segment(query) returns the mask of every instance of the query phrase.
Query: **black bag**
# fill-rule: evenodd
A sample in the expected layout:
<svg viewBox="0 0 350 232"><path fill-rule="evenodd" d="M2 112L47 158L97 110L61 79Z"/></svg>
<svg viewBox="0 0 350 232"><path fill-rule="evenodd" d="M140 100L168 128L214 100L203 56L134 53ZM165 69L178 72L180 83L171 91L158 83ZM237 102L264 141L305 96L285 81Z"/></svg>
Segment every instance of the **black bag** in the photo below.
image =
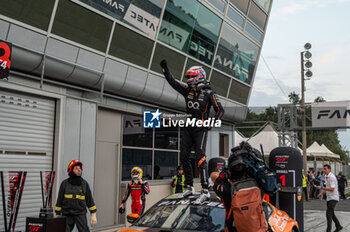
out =
<svg viewBox="0 0 350 232"><path fill-rule="evenodd" d="M246 158L244 158L245 161L250 168L250 171L256 180L259 186L265 193L270 195L276 193L277 189L277 180L275 172L268 168L264 162L257 160L250 160Z"/></svg>
<svg viewBox="0 0 350 232"><path fill-rule="evenodd" d="M264 157L258 150L251 147L249 143L245 142L242 142L239 147L233 148L231 157L228 159L230 164L230 159L235 160L239 160L238 157L242 157L244 162L247 167L247 171L257 182L259 186L265 193L270 195L275 193L277 190L277 178L275 172L268 168L267 164L263 161ZM231 164L232 165L234 164L234 160Z"/></svg>

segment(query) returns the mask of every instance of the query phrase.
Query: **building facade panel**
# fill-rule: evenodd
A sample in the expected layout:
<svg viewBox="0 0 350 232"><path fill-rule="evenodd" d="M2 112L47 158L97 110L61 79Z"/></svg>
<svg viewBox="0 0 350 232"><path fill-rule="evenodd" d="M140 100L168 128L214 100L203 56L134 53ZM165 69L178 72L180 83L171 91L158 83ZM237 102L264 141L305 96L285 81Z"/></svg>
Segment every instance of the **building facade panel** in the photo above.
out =
<svg viewBox="0 0 350 232"><path fill-rule="evenodd" d="M164 78L159 64L162 59L167 59L170 69L177 80L185 82L184 73L190 66L204 66L208 79L225 109L224 123L221 129L210 131L207 146L207 155L208 159L230 151L221 152L220 147L233 147L233 124L245 119L250 92L266 28L266 23L271 6L271 2L267 0L191 0L146 0L142 1L116 0L105 1L89 0L59 0L56 8L53 0L45 1L46 5L40 0L29 0L22 4L17 0L12 0L7 9L0 8L0 39L13 43L12 60L12 71L22 78L15 78L11 75L7 84L23 89L21 94L26 94L40 90L44 93L42 97L54 93L60 97L55 122L59 125L54 137L55 159L50 164L57 173L57 185L67 177L66 167L71 159L80 159L84 164L84 175L97 197L96 201L101 204L103 215L109 215L99 223L99 227L121 223L124 219L116 216L115 211L120 202L120 190L130 178L130 169L139 164L144 170L144 176L149 179L153 191L162 191L148 196L149 202L155 202L159 197L172 193L169 185L171 176L176 174L176 167L179 163L181 132L179 128L146 129L142 127L142 114L144 110L160 109L162 113L185 113L185 99L169 85ZM112 111L113 118L120 121L117 129L115 123L105 123L104 132L114 127L114 133L101 140L98 122L101 111ZM103 194L97 190L96 180L104 178L105 174L114 185L108 185L110 193L109 197L115 201L109 207L103 205ZM102 154L110 160L108 173L100 172L103 162L99 162ZM29 178L30 185L38 185L37 176ZM39 158L35 157L27 159L27 164L33 164ZM23 208L23 215L33 216L33 212ZM222 137L228 138L228 144L223 145ZM40 194L36 192L35 198L40 200Z"/></svg>
<svg viewBox="0 0 350 232"><path fill-rule="evenodd" d="M5 21L1 20L0 21L0 38L1 40L5 40L7 39L8 29L10 25L11 24Z"/></svg>
<svg viewBox="0 0 350 232"><path fill-rule="evenodd" d="M1 14L13 19L21 21L29 25L39 28L43 30L47 30L48 28L52 12L55 0L30 0L26 1L16 0L10 2L5 0L0 0L1 5L6 6L1 8Z"/></svg>
<svg viewBox="0 0 350 232"><path fill-rule="evenodd" d="M106 51L112 25L112 21L87 9L83 8L76 4L68 0L60 0L57 9L53 25L52 32L54 34L92 48L102 52Z"/></svg>

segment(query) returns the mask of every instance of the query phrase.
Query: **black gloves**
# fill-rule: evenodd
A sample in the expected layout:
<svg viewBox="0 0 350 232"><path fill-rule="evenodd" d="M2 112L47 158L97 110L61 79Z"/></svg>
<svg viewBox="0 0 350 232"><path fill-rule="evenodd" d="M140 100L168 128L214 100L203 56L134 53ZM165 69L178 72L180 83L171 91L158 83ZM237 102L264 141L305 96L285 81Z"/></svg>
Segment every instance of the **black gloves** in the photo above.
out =
<svg viewBox="0 0 350 232"><path fill-rule="evenodd" d="M163 59L160 64L160 65L163 69L167 69L167 61L164 59Z"/></svg>
<svg viewBox="0 0 350 232"><path fill-rule="evenodd" d="M122 214L125 212L125 209L121 207L119 209L119 213Z"/></svg>

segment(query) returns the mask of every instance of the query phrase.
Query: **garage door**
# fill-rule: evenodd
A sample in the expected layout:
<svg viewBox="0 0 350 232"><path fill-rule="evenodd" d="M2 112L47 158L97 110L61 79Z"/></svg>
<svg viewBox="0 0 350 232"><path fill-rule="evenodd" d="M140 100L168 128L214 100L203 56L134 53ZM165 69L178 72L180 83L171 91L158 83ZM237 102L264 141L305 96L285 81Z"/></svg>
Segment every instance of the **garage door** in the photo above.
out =
<svg viewBox="0 0 350 232"><path fill-rule="evenodd" d="M25 224L25 218L29 216L38 216L39 211L42 204L40 178L39 171L52 171L53 159L54 128L55 122L55 100L14 92L10 92L0 89L0 170L4 172L5 191L9 191L8 186L7 171L28 171L16 225L16 230L24 230ZM0 231L4 230L2 203L0 200ZM7 192L5 192L5 196L7 197Z"/></svg>

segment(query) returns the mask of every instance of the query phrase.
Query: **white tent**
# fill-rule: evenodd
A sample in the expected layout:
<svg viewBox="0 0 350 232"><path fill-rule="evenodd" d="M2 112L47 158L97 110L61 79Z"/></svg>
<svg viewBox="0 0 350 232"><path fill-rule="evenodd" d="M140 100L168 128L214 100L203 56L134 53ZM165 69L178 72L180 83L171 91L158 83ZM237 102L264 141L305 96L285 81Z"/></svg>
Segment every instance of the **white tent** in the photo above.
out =
<svg viewBox="0 0 350 232"><path fill-rule="evenodd" d="M238 146L242 141L246 141L248 139L244 137L240 132L236 131L234 133L234 146Z"/></svg>
<svg viewBox="0 0 350 232"><path fill-rule="evenodd" d="M327 155L327 154L321 146L315 141L312 145L307 148L307 156L322 157L326 157Z"/></svg>
<svg viewBox="0 0 350 232"><path fill-rule="evenodd" d="M321 146L321 147L323 150L327 155L327 157L340 159L340 155L338 155L329 150L323 143Z"/></svg>
<svg viewBox="0 0 350 232"><path fill-rule="evenodd" d="M340 159L340 156L336 154L335 154L328 149L323 143L321 147L316 141L311 145L311 146L307 148L307 155L309 156L320 157L331 158L335 158Z"/></svg>
<svg viewBox="0 0 350 232"><path fill-rule="evenodd" d="M249 139L248 142L251 146L259 150L260 152L260 143L263 147L264 155L268 156L273 149L279 146L278 138L278 134L273 127L269 124L267 124L263 130L262 130L257 134Z"/></svg>

